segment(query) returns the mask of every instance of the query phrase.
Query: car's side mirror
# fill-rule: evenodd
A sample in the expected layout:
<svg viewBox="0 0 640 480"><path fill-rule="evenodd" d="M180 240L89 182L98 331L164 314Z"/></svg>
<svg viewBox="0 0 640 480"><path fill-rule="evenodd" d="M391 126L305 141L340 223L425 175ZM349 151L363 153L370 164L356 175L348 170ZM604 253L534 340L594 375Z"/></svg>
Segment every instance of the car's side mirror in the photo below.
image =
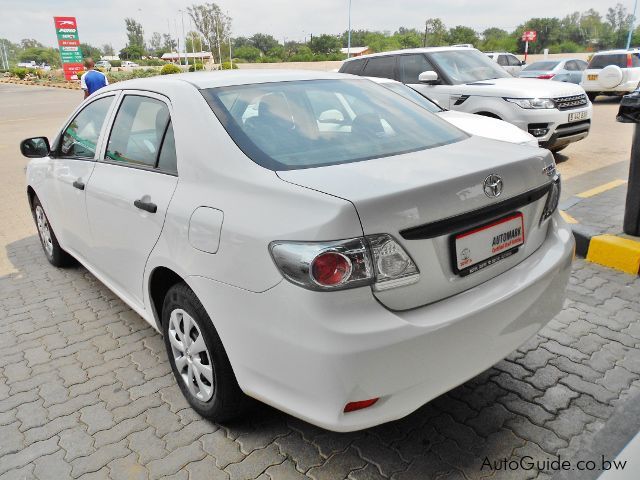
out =
<svg viewBox="0 0 640 480"><path fill-rule="evenodd" d="M23 156L30 158L42 158L48 156L50 153L50 145L47 137L34 137L23 140L20 144L20 150Z"/></svg>
<svg viewBox="0 0 640 480"><path fill-rule="evenodd" d="M419 82L429 84L433 84L438 83L439 79L438 74L434 71L427 71L420 73L418 78Z"/></svg>
<svg viewBox="0 0 640 480"><path fill-rule="evenodd" d="M521 61L521 66L525 66L526 65L526 61Z"/></svg>

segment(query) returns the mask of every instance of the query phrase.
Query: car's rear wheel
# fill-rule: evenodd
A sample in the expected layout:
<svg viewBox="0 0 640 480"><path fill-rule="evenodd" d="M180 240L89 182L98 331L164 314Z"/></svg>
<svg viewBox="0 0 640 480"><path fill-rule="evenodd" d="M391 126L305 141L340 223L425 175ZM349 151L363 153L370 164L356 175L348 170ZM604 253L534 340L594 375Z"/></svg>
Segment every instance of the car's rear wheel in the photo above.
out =
<svg viewBox="0 0 640 480"><path fill-rule="evenodd" d="M64 267L74 264L74 258L61 248L54 232L50 224L47 216L37 196L34 196L32 203L32 212L36 225L43 250L48 261L53 265L57 267Z"/></svg>
<svg viewBox="0 0 640 480"><path fill-rule="evenodd" d="M206 311L192 290L185 283L178 283L167 292L162 309L162 322L165 345L172 369L181 390L190 405L202 416L218 422L232 419L240 415L248 404L248 399L239 387L223 345Z"/></svg>

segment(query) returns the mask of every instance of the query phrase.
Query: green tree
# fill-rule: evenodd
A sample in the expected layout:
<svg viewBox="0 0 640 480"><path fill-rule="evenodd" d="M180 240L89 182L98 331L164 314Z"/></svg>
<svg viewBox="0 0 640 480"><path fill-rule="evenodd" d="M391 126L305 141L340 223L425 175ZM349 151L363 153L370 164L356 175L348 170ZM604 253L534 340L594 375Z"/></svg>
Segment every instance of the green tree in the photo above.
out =
<svg viewBox="0 0 640 480"><path fill-rule="evenodd" d="M177 42L168 34L163 34L163 42L162 49L166 52L173 52L176 50L177 46Z"/></svg>
<svg viewBox="0 0 640 480"><path fill-rule="evenodd" d="M322 54L326 55L340 52L341 43L339 38L335 36L326 34L321 35L314 38L313 43L309 47L314 54Z"/></svg>
<svg viewBox="0 0 640 480"><path fill-rule="evenodd" d="M80 47L83 57L86 58L90 57L97 61L102 57L102 53L100 49L89 44L85 43L80 43Z"/></svg>
<svg viewBox="0 0 640 480"><path fill-rule="evenodd" d="M447 38L449 44L471 44L477 47L479 40L478 35L472 28L460 25L450 29L448 33Z"/></svg>
<svg viewBox="0 0 640 480"><path fill-rule="evenodd" d="M20 42L20 47L21 49L42 48L44 47L44 45L34 39L22 39Z"/></svg>
<svg viewBox="0 0 640 480"><path fill-rule="evenodd" d="M130 47L136 46L143 50L144 50L144 33L142 25L132 18L125 18L125 23L127 32L128 42L127 46Z"/></svg>
<svg viewBox="0 0 640 480"><path fill-rule="evenodd" d="M277 47L279 43L272 35L260 33L256 33L248 39L249 44L254 47L258 49L265 55L267 55L269 51Z"/></svg>
<svg viewBox="0 0 640 480"><path fill-rule="evenodd" d="M231 17L225 15L217 4L213 3L207 3L199 5L193 5L187 8L190 16L198 32L205 38L206 42L210 47L215 59L218 52L222 52L225 44L230 36L231 28ZM217 58L217 63L222 63L222 58Z"/></svg>
<svg viewBox="0 0 640 480"><path fill-rule="evenodd" d="M149 42L149 46L150 52L156 56L160 56L166 52L162 51L162 41L162 35L158 32L153 32L153 33Z"/></svg>
<svg viewBox="0 0 640 480"><path fill-rule="evenodd" d="M18 56L18 61L23 62L34 61L39 64L45 63L53 67L57 67L60 66L60 59L59 52L57 49L45 47L30 47L21 51Z"/></svg>
<svg viewBox="0 0 640 480"><path fill-rule="evenodd" d="M121 59L130 60L141 59L146 53L143 47L136 45L130 45L120 50L119 55Z"/></svg>
<svg viewBox="0 0 640 480"><path fill-rule="evenodd" d="M405 49L408 48L416 48L422 46L423 38L420 32L415 29L409 29L402 27L400 27L397 32L393 35L399 44L401 48Z"/></svg>
<svg viewBox="0 0 640 480"><path fill-rule="evenodd" d="M103 55L108 56L113 56L115 55L115 51L112 45L110 44L103 44L101 48Z"/></svg>
<svg viewBox="0 0 640 480"><path fill-rule="evenodd" d="M250 45L244 45L234 49L234 57L239 58L246 60L250 62L255 62L261 57L262 53L259 49Z"/></svg>
<svg viewBox="0 0 640 480"><path fill-rule="evenodd" d="M424 36L426 41L423 40L423 44L426 46L442 46L447 44L447 35L448 33L445 25L440 18L428 18L425 23L425 34Z"/></svg>

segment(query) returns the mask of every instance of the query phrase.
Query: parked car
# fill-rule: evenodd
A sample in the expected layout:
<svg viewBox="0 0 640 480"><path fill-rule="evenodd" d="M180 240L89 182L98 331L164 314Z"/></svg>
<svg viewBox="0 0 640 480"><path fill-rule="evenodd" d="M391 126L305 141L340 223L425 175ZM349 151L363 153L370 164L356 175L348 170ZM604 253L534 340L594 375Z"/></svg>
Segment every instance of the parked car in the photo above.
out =
<svg viewBox="0 0 640 480"><path fill-rule="evenodd" d="M139 64L136 63L132 61L126 61L126 60L121 62L121 66L124 67L139 67Z"/></svg>
<svg viewBox="0 0 640 480"><path fill-rule="evenodd" d="M346 60L340 68L340 72L364 76L390 78L406 84L448 109L485 115L507 121L530 133L537 138L541 146L557 152L571 143L587 138L590 129L592 106L581 86L557 82L541 82L537 80L514 78L484 54L473 48L433 47L380 53Z"/></svg>
<svg viewBox="0 0 640 480"><path fill-rule="evenodd" d="M496 363L542 328L562 307L574 249L573 235L557 211L560 183L550 151L470 136L410 101L364 78L309 71L243 71L168 75L116 83L87 98L69 118L51 145L44 136L23 140L20 150L29 158L26 192L46 258L57 267L76 259L162 334L171 366L185 398L199 414L219 421L239 415L248 395L316 425L338 431L358 430L402 417ZM335 128L336 110L344 117L342 128Z"/></svg>
<svg viewBox="0 0 640 480"><path fill-rule="evenodd" d="M385 78L369 77L369 79L391 90L421 106L459 128L472 135L519 144L538 147L538 140L527 132L507 122L493 118L469 113L446 110L422 94L399 82Z"/></svg>
<svg viewBox="0 0 640 480"><path fill-rule="evenodd" d="M534 78L543 79L580 84L582 77L582 72L587 68L587 62L579 59L571 58L570 59L554 60L544 60L532 63L523 68L517 77L524 78Z"/></svg>
<svg viewBox="0 0 640 480"><path fill-rule="evenodd" d="M47 64L43 62L39 64L35 61L28 61L26 62L21 62L17 64L17 67L21 68L46 70L47 71L51 70L51 67Z"/></svg>
<svg viewBox="0 0 640 480"><path fill-rule="evenodd" d="M586 69L583 73L581 84L592 102L598 95L621 96L630 93L637 89L640 82L640 49L631 49L629 50L615 50L599 52L593 55Z"/></svg>
<svg viewBox="0 0 640 480"><path fill-rule="evenodd" d="M106 60L101 60L97 62L96 63L96 67L102 68L103 69L107 71L110 71L112 68L112 66L110 62Z"/></svg>
<svg viewBox="0 0 640 480"><path fill-rule="evenodd" d="M507 52L485 52L488 57L499 65L505 70L513 76L517 76L522 69L525 63L512 54Z"/></svg>

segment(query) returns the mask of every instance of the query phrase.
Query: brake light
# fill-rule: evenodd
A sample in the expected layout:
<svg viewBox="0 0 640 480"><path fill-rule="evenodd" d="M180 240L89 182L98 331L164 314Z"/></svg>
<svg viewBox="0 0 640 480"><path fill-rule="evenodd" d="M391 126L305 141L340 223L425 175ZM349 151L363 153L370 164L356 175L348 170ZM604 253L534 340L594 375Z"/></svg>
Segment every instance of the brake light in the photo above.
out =
<svg viewBox="0 0 640 480"><path fill-rule="evenodd" d="M554 74L543 74L536 77L539 79L551 79L556 75Z"/></svg>
<svg viewBox="0 0 640 480"><path fill-rule="evenodd" d="M342 284L350 276L352 268L350 260L343 254L335 252L326 252L319 255L314 259L311 265L311 274L313 279L319 284L323 286L334 286Z"/></svg>
<svg viewBox="0 0 640 480"><path fill-rule="evenodd" d="M627 68L631 68L633 65L632 54L627 54Z"/></svg>
<svg viewBox="0 0 640 480"><path fill-rule="evenodd" d="M561 192L561 179L559 174L556 174L553 180L550 191L547 198L540 221L541 224L553 214L556 210L558 206L559 201Z"/></svg>
<svg viewBox="0 0 640 480"><path fill-rule="evenodd" d="M404 248L392 237L386 233L357 238L326 242L301 242L279 241L270 243L271 255L277 267L285 278L295 284L311 290L335 290L370 285L377 291L385 290L417 282L419 278L419 270Z"/></svg>
<svg viewBox="0 0 640 480"><path fill-rule="evenodd" d="M367 408L375 404L380 398L373 398L373 399L351 402L347 403L344 409L344 413L347 413L362 409Z"/></svg>

